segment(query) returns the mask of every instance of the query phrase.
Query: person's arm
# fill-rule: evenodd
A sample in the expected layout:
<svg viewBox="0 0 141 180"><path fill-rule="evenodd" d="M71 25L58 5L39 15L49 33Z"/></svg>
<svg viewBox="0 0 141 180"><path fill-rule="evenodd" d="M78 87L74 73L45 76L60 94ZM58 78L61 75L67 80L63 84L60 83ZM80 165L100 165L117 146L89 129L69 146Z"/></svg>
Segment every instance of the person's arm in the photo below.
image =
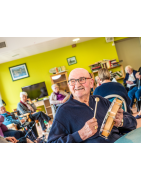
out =
<svg viewBox="0 0 141 180"><path fill-rule="evenodd" d="M123 113L123 126L120 128L124 128L127 129L132 130L136 129L137 123L137 122L134 116L133 117L130 113L124 112Z"/></svg>
<svg viewBox="0 0 141 180"><path fill-rule="evenodd" d="M50 97L50 104L53 104L51 105L56 104L60 104L61 102L60 101L55 99L56 94L55 96L53 92Z"/></svg>
<svg viewBox="0 0 141 180"><path fill-rule="evenodd" d="M49 134L48 141L46 142L51 143L78 143L82 141L82 139L81 139L79 134L78 131L74 133L70 134L69 133L65 127L59 122L55 119L55 121L53 123L51 130Z"/></svg>
<svg viewBox="0 0 141 180"><path fill-rule="evenodd" d="M61 90L60 93L66 97L63 99L65 102L69 99L70 95L64 91Z"/></svg>
<svg viewBox="0 0 141 180"><path fill-rule="evenodd" d="M79 143L86 140L87 139L97 133L98 125L97 120L95 118L91 118L93 119L88 120L85 124L80 130L73 133L72 134L68 132L66 128L59 122L56 119L53 125L50 133L48 138L48 142L59 143Z"/></svg>

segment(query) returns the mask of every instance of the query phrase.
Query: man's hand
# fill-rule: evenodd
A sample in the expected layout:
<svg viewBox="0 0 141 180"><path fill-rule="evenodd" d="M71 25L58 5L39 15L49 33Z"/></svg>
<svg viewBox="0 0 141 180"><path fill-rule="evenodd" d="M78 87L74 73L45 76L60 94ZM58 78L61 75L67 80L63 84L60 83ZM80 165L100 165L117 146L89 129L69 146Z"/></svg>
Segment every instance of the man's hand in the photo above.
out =
<svg viewBox="0 0 141 180"><path fill-rule="evenodd" d="M80 136L83 141L94 135L97 131L98 126L97 119L96 120L93 116L93 118L87 121L82 129L78 131L78 132Z"/></svg>
<svg viewBox="0 0 141 180"><path fill-rule="evenodd" d="M14 137L7 137L5 138L8 142L9 141L13 143L17 143L19 141Z"/></svg>
<svg viewBox="0 0 141 180"><path fill-rule="evenodd" d="M122 124L123 114L123 109L119 109L114 120L115 124L113 125L117 127L122 127L121 124Z"/></svg>
<svg viewBox="0 0 141 180"><path fill-rule="evenodd" d="M27 99L32 105L32 102L30 98L27 98Z"/></svg>

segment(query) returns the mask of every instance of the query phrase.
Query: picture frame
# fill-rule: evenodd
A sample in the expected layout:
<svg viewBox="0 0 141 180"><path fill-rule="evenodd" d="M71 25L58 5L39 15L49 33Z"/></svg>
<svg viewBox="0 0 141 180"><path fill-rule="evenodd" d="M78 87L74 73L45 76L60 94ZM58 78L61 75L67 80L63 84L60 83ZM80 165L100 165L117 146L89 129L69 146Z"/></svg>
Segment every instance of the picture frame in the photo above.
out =
<svg viewBox="0 0 141 180"><path fill-rule="evenodd" d="M76 57L75 56L67 58L67 61L69 66L77 63Z"/></svg>
<svg viewBox="0 0 141 180"><path fill-rule="evenodd" d="M16 66L9 67L9 70L11 75L12 81L14 81L22 79L29 77L28 69L27 68L26 63L21 64Z"/></svg>

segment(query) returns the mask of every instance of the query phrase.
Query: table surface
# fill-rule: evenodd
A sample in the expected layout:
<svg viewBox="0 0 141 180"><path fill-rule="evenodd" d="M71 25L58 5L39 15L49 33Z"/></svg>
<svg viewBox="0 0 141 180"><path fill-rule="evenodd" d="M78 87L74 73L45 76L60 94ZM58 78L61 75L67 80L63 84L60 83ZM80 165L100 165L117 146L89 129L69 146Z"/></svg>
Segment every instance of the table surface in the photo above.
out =
<svg viewBox="0 0 141 180"><path fill-rule="evenodd" d="M141 143L141 127L137 129L136 129L125 135L120 138L116 141L114 142L117 143Z"/></svg>

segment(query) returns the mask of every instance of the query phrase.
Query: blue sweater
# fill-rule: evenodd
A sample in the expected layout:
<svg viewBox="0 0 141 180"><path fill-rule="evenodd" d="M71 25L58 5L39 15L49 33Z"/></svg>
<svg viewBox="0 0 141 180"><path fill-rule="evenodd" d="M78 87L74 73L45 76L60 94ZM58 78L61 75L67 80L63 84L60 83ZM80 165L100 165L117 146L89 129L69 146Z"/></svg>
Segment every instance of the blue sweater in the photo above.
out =
<svg viewBox="0 0 141 180"><path fill-rule="evenodd" d="M71 95L69 100L61 106L58 109L55 116L51 130L49 134L48 141L50 143L78 143L82 142L89 143L97 143L102 142L104 143L109 142L113 142L118 139L121 135L119 133L119 129L115 127L113 127L113 129L108 139L107 140L99 136L99 131L105 116L108 110L110 105L110 101L99 96L90 96L89 101L89 106L76 100L74 100L72 95ZM94 115L95 103L95 97L99 97L100 101L98 102L97 109L96 118L98 122L98 130L96 134L84 141L80 138L78 131L83 128L83 127L87 121L91 119ZM135 118L131 115L128 113L124 113L124 121L122 129L127 128L128 130L132 130L136 128L137 123Z"/></svg>
<svg viewBox="0 0 141 180"><path fill-rule="evenodd" d="M127 108L127 112L131 113L129 112L131 112L130 109L129 104L130 106L130 100L127 93L126 88L125 90L124 86L117 82L106 82L108 83L104 83L96 88L94 91L93 95L101 95L99 96L105 97L105 96L114 94L119 95L124 98L124 99L126 102Z"/></svg>

